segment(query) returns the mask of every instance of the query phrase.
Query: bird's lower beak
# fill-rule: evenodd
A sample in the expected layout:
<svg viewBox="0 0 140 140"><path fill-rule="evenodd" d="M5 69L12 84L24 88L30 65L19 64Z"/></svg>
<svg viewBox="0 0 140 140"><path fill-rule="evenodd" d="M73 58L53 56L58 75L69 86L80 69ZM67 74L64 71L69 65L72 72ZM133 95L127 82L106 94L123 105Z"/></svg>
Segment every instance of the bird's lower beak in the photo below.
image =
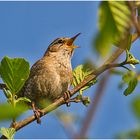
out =
<svg viewBox="0 0 140 140"><path fill-rule="evenodd" d="M67 45L71 47L72 49L79 48L79 46L74 46L73 43L75 40L81 33L76 34L74 37L71 38L67 41Z"/></svg>

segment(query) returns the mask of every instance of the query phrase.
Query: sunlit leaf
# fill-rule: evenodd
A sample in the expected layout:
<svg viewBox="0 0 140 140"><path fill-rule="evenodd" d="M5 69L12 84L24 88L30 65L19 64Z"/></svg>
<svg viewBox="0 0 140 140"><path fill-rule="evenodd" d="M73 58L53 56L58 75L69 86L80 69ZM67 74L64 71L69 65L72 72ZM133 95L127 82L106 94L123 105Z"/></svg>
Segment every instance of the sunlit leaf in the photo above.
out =
<svg viewBox="0 0 140 140"><path fill-rule="evenodd" d="M132 42L132 33L131 35L129 29L128 31L125 35L125 37L124 37L120 39L121 38L116 38L113 43L115 46L125 50L130 50Z"/></svg>
<svg viewBox="0 0 140 140"><path fill-rule="evenodd" d="M8 88L11 92L13 94L19 93L18 92L22 87L27 79L29 75L30 70L29 65L29 64L25 59L21 58L14 58L12 59L6 56L6 57L3 58L0 65L0 74L2 78L2 79Z"/></svg>
<svg viewBox="0 0 140 140"><path fill-rule="evenodd" d="M128 30L130 23L130 16L131 14L129 8L127 4L127 2L123 1L102 1L99 8L99 31L95 40L95 46L98 53L102 56L106 56L106 54L110 51L111 47L111 46L116 40L118 41L125 37L125 35L128 31Z"/></svg>
<svg viewBox="0 0 140 140"><path fill-rule="evenodd" d="M15 132L16 132L14 128L6 128L2 127L1 129L0 127L0 133L6 137L8 139L13 139L14 137Z"/></svg>
<svg viewBox="0 0 140 140"><path fill-rule="evenodd" d="M85 78L90 74L93 72L93 68L92 70L90 66L89 68L89 66L85 64L86 65L80 65L75 68L73 72L73 80L72 84L74 87L81 83L84 79ZM82 94L83 91L89 88L96 83L97 80L93 80L86 85L86 86L79 90L81 91L78 91Z"/></svg>
<svg viewBox="0 0 140 140"><path fill-rule="evenodd" d="M138 37L139 36L138 33L134 33L133 35L132 33L132 40L130 41L135 41Z"/></svg>

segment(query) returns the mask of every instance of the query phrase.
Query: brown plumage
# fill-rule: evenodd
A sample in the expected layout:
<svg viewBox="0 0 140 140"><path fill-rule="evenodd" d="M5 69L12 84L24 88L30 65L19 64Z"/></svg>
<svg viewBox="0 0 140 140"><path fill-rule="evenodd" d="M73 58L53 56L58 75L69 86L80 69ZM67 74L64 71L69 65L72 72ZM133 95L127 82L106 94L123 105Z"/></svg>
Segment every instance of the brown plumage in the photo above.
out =
<svg viewBox="0 0 140 140"><path fill-rule="evenodd" d="M34 64L31 69L29 77L24 86L18 95L23 96L29 98L38 108L42 108L46 106L48 102L52 102L64 94L68 89L72 81L72 74L71 59L73 52L74 48L77 48L77 46L74 46L73 43L76 38L79 34L78 34L72 38L59 38L53 41L49 46L43 57Z"/></svg>

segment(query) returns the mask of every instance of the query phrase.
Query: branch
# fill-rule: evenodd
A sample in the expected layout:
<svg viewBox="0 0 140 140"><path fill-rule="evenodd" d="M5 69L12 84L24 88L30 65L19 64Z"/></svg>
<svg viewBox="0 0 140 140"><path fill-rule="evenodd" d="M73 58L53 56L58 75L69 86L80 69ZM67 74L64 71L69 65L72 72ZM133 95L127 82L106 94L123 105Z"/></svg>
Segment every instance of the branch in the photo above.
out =
<svg viewBox="0 0 140 140"><path fill-rule="evenodd" d="M106 61L104 65L103 65L93 72L93 73L83 80L83 82L82 82L73 89L70 92L70 97L72 96L82 88L88 83L93 80L97 78L97 76L98 76L105 71L111 68L116 67L120 67L120 64L108 64L106 63L111 63L117 59L123 52L125 50L121 49L117 49L110 58ZM63 97L60 98L50 105L42 110L44 113L44 115L45 115L50 112L52 111L61 105L65 104L65 101ZM25 126L29 124L35 120L36 120L36 117L33 115L21 121L17 122L16 123L13 127L17 131L24 127ZM6 88L6 85L1 83L0 84L0 89ZM136 38L131 41L134 42L139 36L136 37ZM4 138L4 136L3 136L0 138ZM39 116L42 117L43 115Z"/></svg>
<svg viewBox="0 0 140 140"><path fill-rule="evenodd" d="M120 67L120 64L104 64L104 65L100 67L96 70L93 73L83 80L83 82L82 82L73 89L70 92L70 97L72 96L82 88L88 83L94 79L102 73L107 70L114 67ZM65 102L64 97L62 97L60 98L50 105L42 110L45 113L42 115L39 116L41 117L48 113L52 111L61 105L65 104ZM14 123L16 124L12 127L17 131L25 126L29 124L35 120L36 120L36 118L33 114L32 116L30 116L27 118L21 121Z"/></svg>

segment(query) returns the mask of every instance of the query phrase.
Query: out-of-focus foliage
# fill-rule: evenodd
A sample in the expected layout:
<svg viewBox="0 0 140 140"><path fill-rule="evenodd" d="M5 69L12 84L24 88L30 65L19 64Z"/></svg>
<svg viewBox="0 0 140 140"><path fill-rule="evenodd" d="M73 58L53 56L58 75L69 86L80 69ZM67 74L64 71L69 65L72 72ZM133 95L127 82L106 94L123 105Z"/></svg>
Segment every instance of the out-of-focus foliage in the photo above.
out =
<svg viewBox="0 0 140 140"><path fill-rule="evenodd" d="M72 84L74 87L81 83L84 79L85 78L93 72L94 70L92 66L86 63L87 64L83 64L82 66L82 64L76 67L73 72L73 80ZM83 91L89 88L97 82L97 80L93 80L90 82L79 91L81 95L83 92Z"/></svg>
<svg viewBox="0 0 140 140"><path fill-rule="evenodd" d="M66 124L69 124L70 125L79 119L80 116L77 116L77 115L70 112L66 112L61 110L57 110L56 109L55 114L60 120L61 121Z"/></svg>
<svg viewBox="0 0 140 140"><path fill-rule="evenodd" d="M15 129L13 128L6 128L2 127L1 129L0 127L0 133L3 135L8 139L13 139L15 133Z"/></svg>
<svg viewBox="0 0 140 140"><path fill-rule="evenodd" d="M120 139L140 139L140 128L126 132L124 132L118 135L117 138Z"/></svg>
<svg viewBox="0 0 140 140"><path fill-rule="evenodd" d="M131 71L127 72L127 73L123 75L122 79L124 82L125 83L129 86L125 89L124 94L125 95L127 96L128 95L132 93L137 85L138 82L137 77L135 72Z"/></svg>
<svg viewBox="0 0 140 140"><path fill-rule="evenodd" d="M133 100L132 104L132 108L136 117L140 120L140 96L139 96L134 99Z"/></svg>
<svg viewBox="0 0 140 140"><path fill-rule="evenodd" d="M137 128L124 132L121 132L117 137L117 138L122 139L140 139L140 123L139 125L140 121L140 97L138 94L138 96L134 98L131 105L132 105L132 109L134 113L134 114L138 119L138 124Z"/></svg>
<svg viewBox="0 0 140 140"><path fill-rule="evenodd" d="M111 47L112 44L117 41L117 42L125 37L127 31L130 24L130 11L128 6L126 2L124 1L116 1L118 2L112 1L102 1L99 8L99 31L95 40L95 47L98 53L102 56L106 56L106 54L110 51Z"/></svg>
<svg viewBox="0 0 140 140"><path fill-rule="evenodd" d="M0 113L1 111L0 116L0 121L7 120L9 120L17 117L27 110L27 108L25 106L21 105L19 105L19 104L14 107L11 105L7 103L3 104L0 104Z"/></svg>
<svg viewBox="0 0 140 140"><path fill-rule="evenodd" d="M15 94L19 92L19 91L22 87L27 79L29 75L30 70L29 65L29 64L25 59L21 58L14 58L12 59L6 56L2 59L0 66L0 74L2 78L2 79L8 88L11 92L13 94Z"/></svg>

